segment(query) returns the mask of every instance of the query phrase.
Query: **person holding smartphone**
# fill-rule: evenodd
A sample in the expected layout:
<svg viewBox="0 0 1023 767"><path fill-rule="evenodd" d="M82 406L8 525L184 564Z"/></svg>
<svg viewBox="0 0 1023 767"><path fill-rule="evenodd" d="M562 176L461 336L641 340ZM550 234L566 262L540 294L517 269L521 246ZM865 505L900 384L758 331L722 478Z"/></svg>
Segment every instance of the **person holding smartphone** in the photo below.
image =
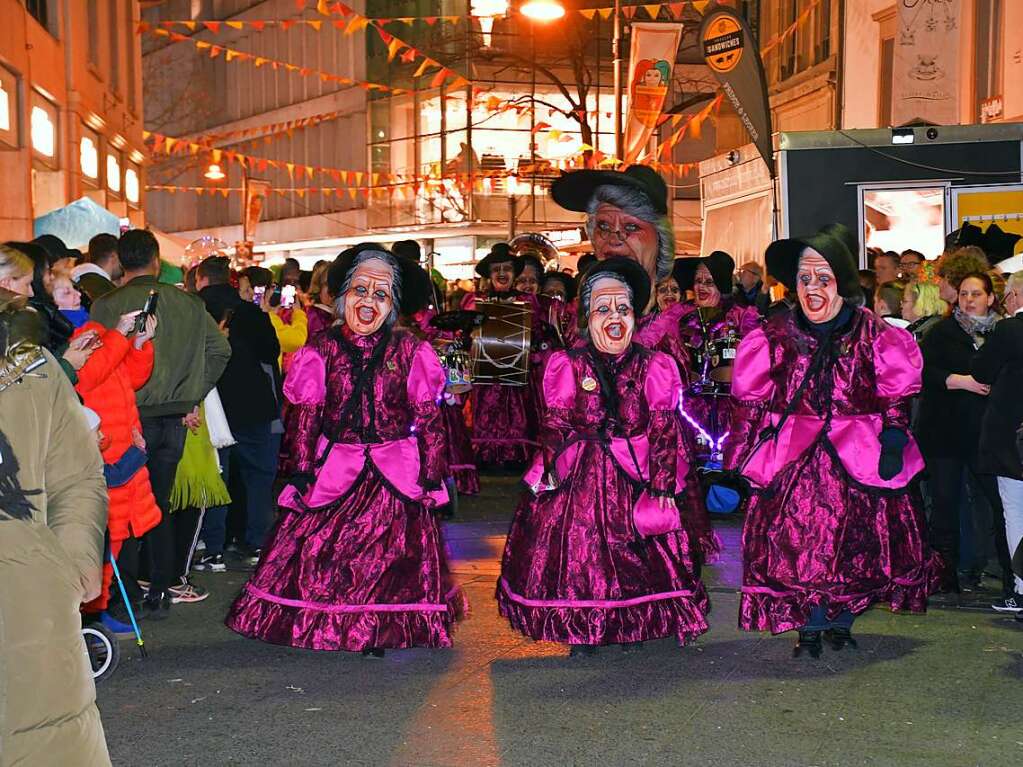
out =
<svg viewBox="0 0 1023 767"><path fill-rule="evenodd" d="M220 377L231 355L231 346L198 298L170 285L158 282L160 267L159 247L155 236L147 230L130 230L118 241L118 255L125 272L122 286L96 299L91 310L91 318L106 328L116 328L124 314L142 310L153 291L159 296L155 312L160 332L153 338L153 372L135 395L148 455L147 467L154 497L161 512L159 523L144 535L150 585L143 603L143 613L154 618L166 617L175 596L174 589L187 594L190 585L181 582L175 566L174 537L170 512L170 493L184 446L186 428L198 419L198 406ZM123 577L137 579L139 572L139 546L126 544L119 561Z"/></svg>

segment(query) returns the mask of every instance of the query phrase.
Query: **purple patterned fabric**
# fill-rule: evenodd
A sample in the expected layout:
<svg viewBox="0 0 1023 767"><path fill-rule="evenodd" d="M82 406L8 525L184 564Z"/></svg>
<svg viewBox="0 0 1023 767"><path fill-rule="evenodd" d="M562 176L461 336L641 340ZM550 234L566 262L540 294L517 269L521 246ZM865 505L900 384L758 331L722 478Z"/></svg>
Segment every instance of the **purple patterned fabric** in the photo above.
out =
<svg viewBox="0 0 1023 767"><path fill-rule="evenodd" d="M411 498L415 491L392 482L373 459L378 452L418 445L416 486L435 489L447 475L447 447L438 398L445 379L431 347L403 331L361 338L337 326L301 352L285 389L294 400L291 409L289 471L319 474L304 498L329 498L325 504L284 509L257 568L227 616L227 626L243 635L274 643L312 649L357 651L369 648L449 647L452 622L465 607L464 597L447 570L439 528L427 507ZM364 467L358 479L342 490L328 485L338 472L330 463L332 441L343 454L362 445ZM323 383L295 378L323 376Z"/></svg>
<svg viewBox="0 0 1023 767"><path fill-rule="evenodd" d="M470 434L465 422L463 411L464 403L459 395L447 395L451 398L441 406L443 419L447 433L449 470L455 481L457 492L462 495L478 495L480 491L479 475L475 462Z"/></svg>
<svg viewBox="0 0 1023 767"><path fill-rule="evenodd" d="M912 439L903 456L908 468L891 483L877 478L877 436L883 426L907 429L911 395L920 388L919 354L909 335L859 308L829 342L829 365L809 378L803 397L787 422L795 427L755 449L763 429L776 423L804 379L819 343L798 311L776 316L744 339L737 358L733 394L736 399L732 438L726 451L726 466L745 471L761 451L769 454L753 479L764 486L753 493L743 532L743 588L738 625L745 630L788 631L805 625L813 606L825 605L829 619L846 609L858 614L877 601L887 602L893 610L925 611L928 596L936 588L940 562L926 544L926 527L917 492L910 482L915 456ZM865 428L876 436L872 444L865 444L858 435Z"/></svg>
<svg viewBox="0 0 1023 767"><path fill-rule="evenodd" d="M678 400L679 378L671 360L634 344L626 354L606 361L620 405L610 419L601 396L589 348L553 354L544 377L545 407L540 435L544 465L559 474L556 489L525 496L518 507L505 548L497 594L499 609L515 628L534 639L573 644L623 643L673 636L682 644L706 631L707 594L695 571L701 556L684 513L680 530L644 538L636 534L633 515L642 495L671 496L676 487L677 467L688 463L680 454L679 429L673 405ZM647 451L611 451L611 437L645 439ZM576 455L566 466L558 458L569 449Z"/></svg>
<svg viewBox="0 0 1023 767"><path fill-rule="evenodd" d="M317 304L310 307L307 311L308 332L306 345L311 346L315 344L319 336L327 330L335 322L335 317L332 310L320 304Z"/></svg>

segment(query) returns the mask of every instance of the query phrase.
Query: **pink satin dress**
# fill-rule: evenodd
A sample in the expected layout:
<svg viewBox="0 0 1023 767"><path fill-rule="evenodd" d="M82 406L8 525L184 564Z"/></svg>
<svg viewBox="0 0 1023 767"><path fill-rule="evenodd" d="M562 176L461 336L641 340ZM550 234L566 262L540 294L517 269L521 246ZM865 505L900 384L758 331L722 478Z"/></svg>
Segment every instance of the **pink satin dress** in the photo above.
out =
<svg viewBox="0 0 1023 767"><path fill-rule="evenodd" d="M466 607L462 593L449 574L440 528L430 510L448 502L442 480L448 475L446 438L439 404L446 377L432 346L399 329L361 338L336 325L311 346L298 351L284 386L285 396L292 404L286 472L316 475L304 494L288 484L279 500L282 512L255 571L228 613L227 626L240 634L276 644L320 650L358 651L371 648L450 647L452 623Z"/></svg>
<svg viewBox="0 0 1023 767"><path fill-rule="evenodd" d="M798 310L776 316L744 338L738 350L731 392L736 401L732 435L726 453L726 466L740 470L754 488L742 535L743 579L739 621L740 629L782 632L804 626L814 606L825 606L830 620L846 609L857 615L875 602L885 602L894 610L923 611L938 582L939 560L927 544L926 525L914 479L924 468L923 458L911 434L904 450L902 471L887 481L879 476L880 432L889 427L908 431L911 399L921 388L922 357L912 336L862 309L854 309L848 322L831 336L825 370L810 377L800 401L773 439L763 439L765 429L776 425L804 379L820 341Z"/></svg>
<svg viewBox="0 0 1023 767"><path fill-rule="evenodd" d="M705 632L709 599L697 573L702 556L685 514L672 504L666 513L658 504L658 497L682 497L689 464L680 439L676 410L681 382L672 360L635 344L619 358L604 358L619 402L614 413L607 410L591 355L598 353L585 347L551 355L543 379L545 402L540 438L542 447L524 478L534 492L525 494L515 514L505 548L497 594L499 609L515 629L534 639L570 644L597 645L673 637L682 644Z"/></svg>

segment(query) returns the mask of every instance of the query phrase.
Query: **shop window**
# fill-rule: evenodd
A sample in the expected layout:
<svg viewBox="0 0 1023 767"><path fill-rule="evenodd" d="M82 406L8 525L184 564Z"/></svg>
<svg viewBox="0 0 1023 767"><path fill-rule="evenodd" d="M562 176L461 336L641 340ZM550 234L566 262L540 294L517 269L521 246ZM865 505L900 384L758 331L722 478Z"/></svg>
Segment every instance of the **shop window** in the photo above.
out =
<svg viewBox="0 0 1023 767"><path fill-rule="evenodd" d="M125 199L133 205L137 206L140 200L140 183L138 170L134 165L130 165L125 169L124 182Z"/></svg>
<svg viewBox="0 0 1023 767"><path fill-rule="evenodd" d="M17 97L17 79L12 72L0 65L0 143L4 143L14 147L18 146L18 120Z"/></svg>
<svg viewBox="0 0 1023 767"><path fill-rule="evenodd" d="M81 173L87 178L96 181L99 177L99 149L98 140L95 133L83 128L79 144L79 162Z"/></svg>
<svg viewBox="0 0 1023 767"><path fill-rule="evenodd" d="M121 167L119 157L113 153L108 153L106 160L106 179L107 187L112 193L119 194L121 190Z"/></svg>
<svg viewBox="0 0 1023 767"><path fill-rule="evenodd" d="M37 92L33 92L30 116L30 126L31 144L36 155L55 168L57 164L57 128L58 112L55 106Z"/></svg>

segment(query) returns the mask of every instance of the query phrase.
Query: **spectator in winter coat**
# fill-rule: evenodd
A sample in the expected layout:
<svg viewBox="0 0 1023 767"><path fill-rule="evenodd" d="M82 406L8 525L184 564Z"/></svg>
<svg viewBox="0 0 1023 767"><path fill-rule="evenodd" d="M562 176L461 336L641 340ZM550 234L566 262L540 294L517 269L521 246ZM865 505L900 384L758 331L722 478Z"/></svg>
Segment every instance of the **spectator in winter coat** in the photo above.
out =
<svg viewBox="0 0 1023 767"><path fill-rule="evenodd" d="M100 455L72 387L54 359L25 330L36 318L20 309L25 302L6 291L0 297L0 627L0 765L87 765L99 767L110 764L88 661L82 642L79 602L94 598L100 592L103 533L108 508Z"/></svg>
<svg viewBox="0 0 1023 767"><path fill-rule="evenodd" d="M101 430L104 436L101 446L104 464L116 464L140 439L142 426L135 400L135 392L147 382L152 372L154 355L151 340L157 329L157 317L151 317L139 334L133 334L138 311L122 314L115 328L109 329L96 322L89 322L77 331L76 335L91 332L98 333L100 345L80 371L76 388L84 404L99 416ZM160 522L160 512L152 492L148 471L144 466L119 486L109 488L109 528L111 553L117 559L125 542L130 539L140 539ZM87 606L87 611L101 611L107 609L111 573L108 568L104 574L103 591L99 599ZM130 599L137 603L142 596L137 584L129 579L126 583ZM137 555L138 543L134 543L129 549L129 558Z"/></svg>

